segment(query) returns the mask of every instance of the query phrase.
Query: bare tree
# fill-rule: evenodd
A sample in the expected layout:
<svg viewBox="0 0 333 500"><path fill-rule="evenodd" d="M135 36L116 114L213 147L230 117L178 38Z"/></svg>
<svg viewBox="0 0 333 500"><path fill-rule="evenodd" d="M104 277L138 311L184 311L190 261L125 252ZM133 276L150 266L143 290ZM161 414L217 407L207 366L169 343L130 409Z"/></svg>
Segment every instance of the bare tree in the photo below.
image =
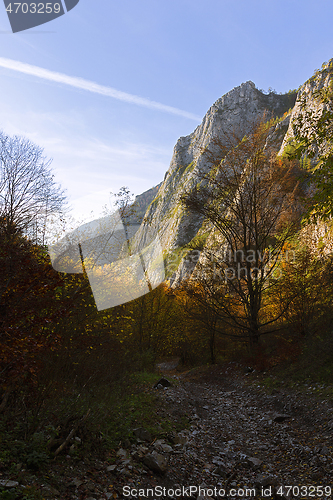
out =
<svg viewBox="0 0 333 500"><path fill-rule="evenodd" d="M185 207L192 212L203 215L215 230L215 242L211 239L210 245L206 246L205 259L201 259L202 277L200 281L204 286L215 310L218 302L223 322L254 344L258 343L260 335L269 331L269 326L278 319L263 314L264 294L283 255L285 244L298 227L300 205L298 201L300 193L299 173L295 164L287 163L268 152L266 146L270 128L264 117L259 123L254 123L250 134L242 139L232 133L222 141L215 140L212 150L205 152L212 168L199 172L200 181L194 189L185 193L181 199Z"/></svg>
<svg viewBox="0 0 333 500"><path fill-rule="evenodd" d="M62 212L65 206L65 195L60 186L56 184L50 168L51 160L47 160L43 155L43 149L27 139L17 136L11 137L0 131L0 218L3 229L8 235L20 232L27 235L36 242L44 243L44 238L47 220L50 215Z"/></svg>

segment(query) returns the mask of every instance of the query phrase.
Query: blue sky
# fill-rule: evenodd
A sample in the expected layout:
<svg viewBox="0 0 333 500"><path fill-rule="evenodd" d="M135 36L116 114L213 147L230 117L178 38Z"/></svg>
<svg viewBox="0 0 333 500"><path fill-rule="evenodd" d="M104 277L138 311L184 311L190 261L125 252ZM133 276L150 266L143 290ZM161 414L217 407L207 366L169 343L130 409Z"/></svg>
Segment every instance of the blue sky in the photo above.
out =
<svg viewBox="0 0 333 500"><path fill-rule="evenodd" d="M66 190L75 218L86 221L92 210L95 217L100 215L104 205L109 205L110 192L116 192L125 184L137 195L162 181L169 164L177 138L192 132L212 104L226 92L248 80L265 90L271 87L280 93L299 86L325 61L333 57L333 0L121 0L80 0L77 6L63 16L39 27L13 34L2 1L0 7L0 128L10 135L23 135L44 148L46 157L53 158L54 177Z"/></svg>

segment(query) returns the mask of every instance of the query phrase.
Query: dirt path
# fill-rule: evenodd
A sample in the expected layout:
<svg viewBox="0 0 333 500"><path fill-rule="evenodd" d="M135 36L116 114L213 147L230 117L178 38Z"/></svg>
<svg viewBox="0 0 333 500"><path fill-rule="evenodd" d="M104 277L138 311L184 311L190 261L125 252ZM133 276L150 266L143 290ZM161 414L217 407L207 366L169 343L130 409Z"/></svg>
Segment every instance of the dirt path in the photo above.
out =
<svg viewBox="0 0 333 500"><path fill-rule="evenodd" d="M254 487L256 491L256 498L265 497L261 494L263 487L267 494L271 492L284 493L286 498L319 498L323 496L319 486L327 487L323 492L325 498L333 498L328 487L332 487L333 471L332 453L333 447L333 408L331 402L317 400L308 394L299 394L281 390L270 396L259 387L248 386L245 376L232 376L213 368L203 376L194 379L184 376L179 386L168 389L163 396L167 404L187 412L191 420L187 441L182 453L169 455L168 485L204 485L215 493L211 496L218 498L215 491L225 490L225 497L240 498L247 495L251 497ZM292 490L280 486L295 486ZM235 497L234 490L239 491ZM276 498L284 498L281 494Z"/></svg>
<svg viewBox="0 0 333 500"><path fill-rule="evenodd" d="M42 489L42 498L66 500L145 499L239 499L243 498L308 499L333 498L333 440L333 402L315 398L311 393L291 391L281 389L270 394L263 390L255 374L246 375L229 367L222 369L218 367L192 371L187 374L167 376L173 385L165 389L150 389L160 395L160 404L156 411L156 421L182 419L189 421L189 425L182 432L171 434L159 440L142 437L136 444L129 443L117 451L114 465L88 457L82 462L76 463L70 458L55 465ZM164 473L160 474L155 471L161 466Z"/></svg>
<svg viewBox="0 0 333 500"><path fill-rule="evenodd" d="M165 475L152 474L149 469L138 471L133 467L127 475L125 470L115 477L114 494L119 498L143 498L164 499L189 498L198 499L221 498L230 499L249 498L306 499L333 498L333 404L329 401L316 399L309 393L284 390L275 391L270 395L257 384L253 375L248 377L239 373L223 371L217 367L176 377L173 386L160 391L161 401L160 415L167 417L187 416L190 420L189 428L164 440L143 447L143 453L158 454L168 461ZM127 458L133 455L140 445L135 445Z"/></svg>

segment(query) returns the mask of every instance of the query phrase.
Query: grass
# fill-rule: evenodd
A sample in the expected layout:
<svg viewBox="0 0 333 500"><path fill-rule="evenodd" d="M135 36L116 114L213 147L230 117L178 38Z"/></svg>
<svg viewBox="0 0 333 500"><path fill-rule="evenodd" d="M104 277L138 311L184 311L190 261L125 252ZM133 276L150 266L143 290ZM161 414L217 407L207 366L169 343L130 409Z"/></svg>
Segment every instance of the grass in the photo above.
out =
<svg viewBox="0 0 333 500"><path fill-rule="evenodd" d="M28 399L23 390L15 402L12 398L6 411L0 417L0 470L2 476L29 486L8 489L0 487L0 500L42 500L44 496L40 484L36 484L36 477L56 488L61 487L63 480L63 472L67 475L67 469L80 470L83 465L101 460L113 463L118 447L127 447L137 442L133 432L135 428L142 427L149 431L153 439L165 437L172 432L178 432L188 426L187 416L169 416L169 409L164 406L160 391L152 388L161 376L157 373L137 372L125 376L112 386L97 383L78 388L73 385L64 384L56 389L53 385L47 394L43 391L44 399L37 414L32 403L27 407ZM61 453L55 459L54 452L66 438L79 420L89 411L89 416L76 430L72 438ZM50 448L49 444L56 439L58 441L55 447Z"/></svg>
<svg viewBox="0 0 333 500"><path fill-rule="evenodd" d="M125 397L119 399L117 403L112 407L112 412L107 414L101 431L108 445L113 448L129 441L131 443L136 441L133 434L133 429L140 427L146 428L154 438L163 437L173 430L180 431L188 424L188 420L184 418L177 421L168 417L166 410L161 407L161 399L158 391L152 388L160 377L153 373L148 373L142 372L132 376L128 387L129 391Z"/></svg>
<svg viewBox="0 0 333 500"><path fill-rule="evenodd" d="M261 372L256 371L248 380L260 381L261 386L269 393L278 390L282 387L286 388L295 389L299 392L311 392L312 395L333 400L333 341L331 331L323 329L321 334L315 334L298 340L298 354L296 350L296 355L288 357L288 353L283 352L280 361L273 366L269 367L269 358L266 364L268 368Z"/></svg>
<svg viewBox="0 0 333 500"><path fill-rule="evenodd" d="M54 391L45 399L38 415L31 416L32 408L14 422L13 411L9 410L0 418L0 466L14 476L22 466L33 471L46 470L54 457L54 452L64 441L76 424L90 411L86 420L78 426L72 438L57 459L69 454L73 459L80 460L88 456L98 456L103 459L112 450L120 446L126 446L137 441L132 430L142 426L151 433L153 439L165 436L172 431L182 430L188 423L187 418L171 418L163 406L159 391L152 388L160 377L157 373L138 372L127 376L112 387L105 385L98 385L82 388L77 392L73 386Z"/></svg>

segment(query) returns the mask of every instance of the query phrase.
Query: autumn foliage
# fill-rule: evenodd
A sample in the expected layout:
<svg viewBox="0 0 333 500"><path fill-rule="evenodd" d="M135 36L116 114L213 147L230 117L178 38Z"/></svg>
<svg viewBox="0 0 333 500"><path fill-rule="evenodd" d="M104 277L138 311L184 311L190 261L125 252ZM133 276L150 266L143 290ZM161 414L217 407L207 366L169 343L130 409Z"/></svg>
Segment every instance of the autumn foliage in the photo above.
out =
<svg viewBox="0 0 333 500"><path fill-rule="evenodd" d="M66 312L65 304L55 301L56 289L62 284L62 277L52 269L45 249L32 244L25 238L18 234L7 235L2 233L0 243L1 280L0 331L0 344L1 356L0 360L1 378L4 387L13 386L21 379L32 379L38 367L38 358L43 351L55 349L59 340L55 325Z"/></svg>
<svg viewBox="0 0 333 500"><path fill-rule="evenodd" d="M46 421L65 428L69 418L81 419L89 412L97 395L110 390L115 394L130 373L155 369L157 363L165 358L178 356L182 366L240 360L260 371L269 370L283 363L293 364L307 352L319 354L318 376L330 377L333 371L331 329L333 322L332 260L329 255L331 222L326 222L328 237L315 242L306 237L300 223L304 191L301 163L294 159L267 157L263 154L269 129L260 124L256 137L242 140L224 162L216 161L209 174L203 172L202 183L191 193L185 193L183 201L186 209L200 212L219 235L212 246L202 246L194 275L173 289L167 281L138 299L98 312L86 274L58 273L52 268L46 247L34 241L3 217L0 222L0 410L8 429L13 427L13 415L20 415L21 435L34 435L39 424L36 415L41 412ZM239 265L245 272L228 284L220 279L226 271L237 270ZM222 259L223 240L228 242L231 258L227 261ZM105 398L104 394L96 405L98 413Z"/></svg>

